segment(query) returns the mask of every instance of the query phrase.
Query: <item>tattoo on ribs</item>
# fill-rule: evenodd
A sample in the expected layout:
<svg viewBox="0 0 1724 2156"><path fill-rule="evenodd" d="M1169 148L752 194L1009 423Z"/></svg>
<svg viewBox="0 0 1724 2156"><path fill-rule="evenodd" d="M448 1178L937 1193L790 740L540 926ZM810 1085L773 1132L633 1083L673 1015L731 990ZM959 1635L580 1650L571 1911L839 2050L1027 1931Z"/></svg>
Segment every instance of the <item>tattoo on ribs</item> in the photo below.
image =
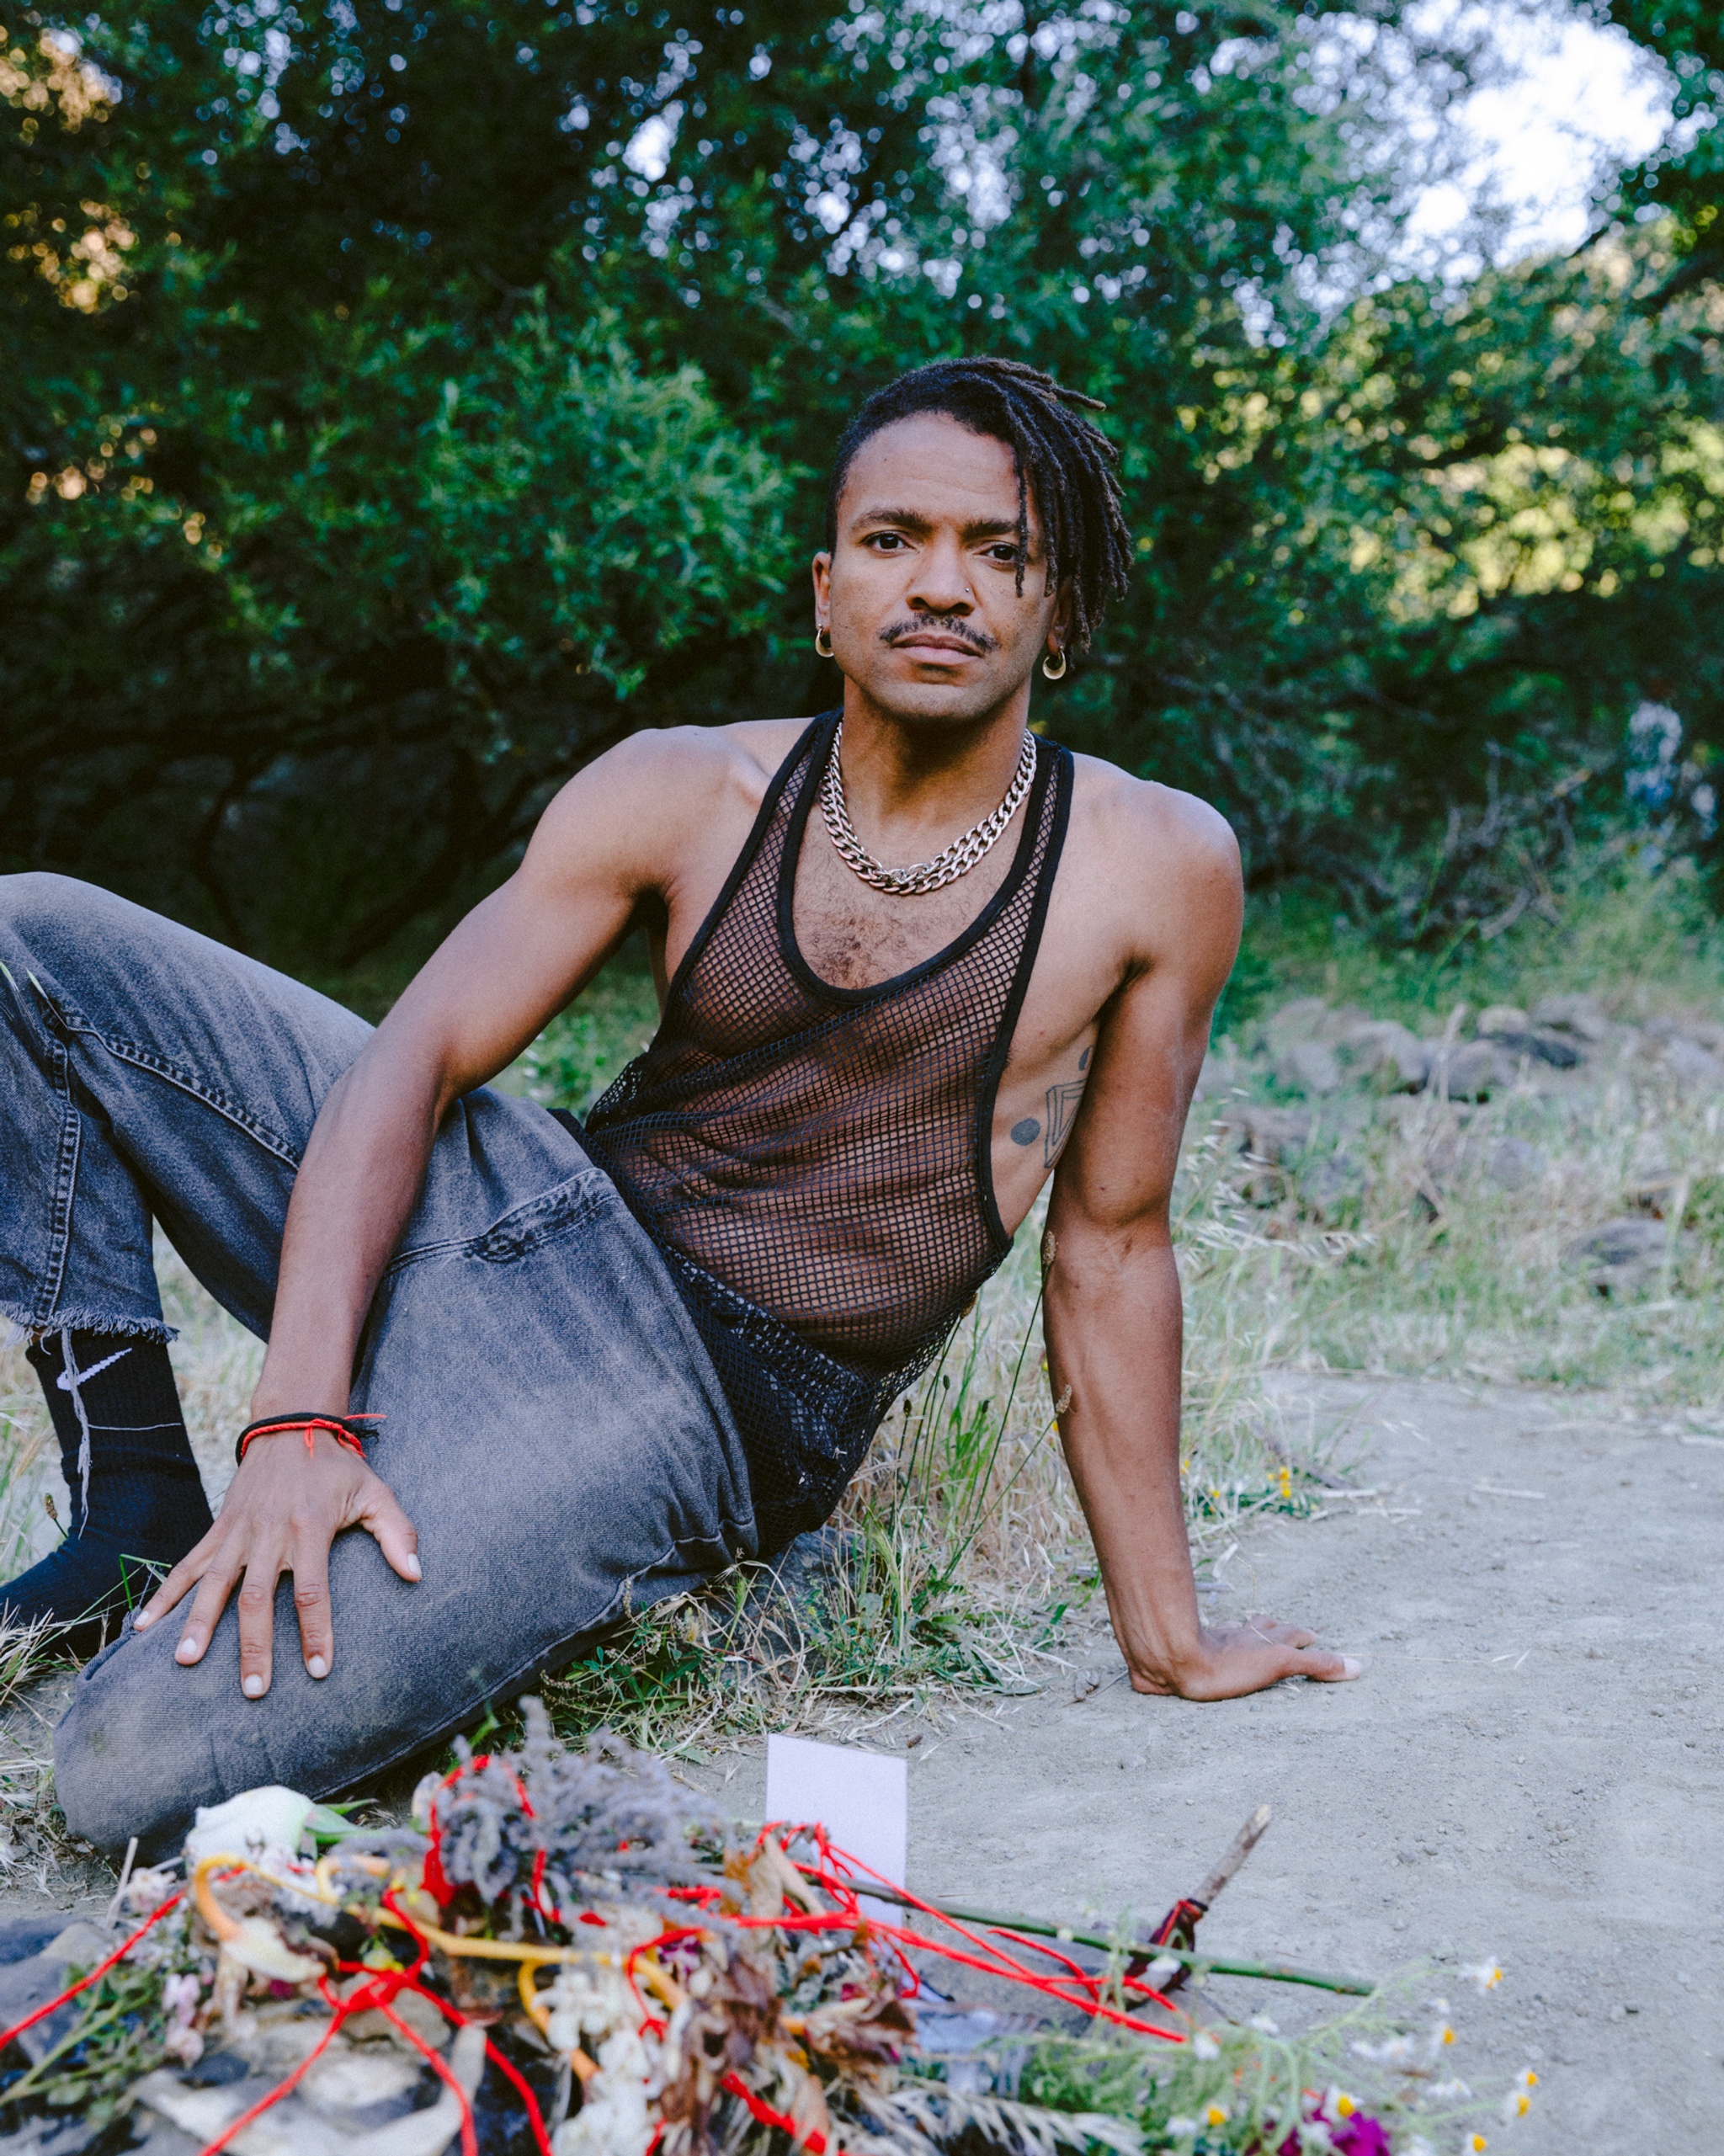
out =
<svg viewBox="0 0 1724 2156"><path fill-rule="evenodd" d="M1072 1128L1087 1082L1082 1078L1050 1086L1046 1094L1046 1126L1044 1144L1044 1165L1050 1167L1055 1164Z"/></svg>

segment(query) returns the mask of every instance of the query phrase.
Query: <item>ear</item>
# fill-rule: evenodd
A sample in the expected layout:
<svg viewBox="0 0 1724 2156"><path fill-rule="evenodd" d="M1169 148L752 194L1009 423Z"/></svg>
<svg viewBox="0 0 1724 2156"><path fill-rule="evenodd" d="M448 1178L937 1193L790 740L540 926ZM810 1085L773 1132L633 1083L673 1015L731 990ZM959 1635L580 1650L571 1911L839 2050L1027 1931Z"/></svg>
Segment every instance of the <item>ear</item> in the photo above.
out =
<svg viewBox="0 0 1724 2156"><path fill-rule="evenodd" d="M1065 580L1058 586L1053 610L1045 637L1045 645L1048 656L1055 657L1069 647L1073 615L1072 587L1070 580Z"/></svg>
<svg viewBox="0 0 1724 2156"><path fill-rule="evenodd" d="M830 629L830 601L832 555L822 550L812 557L811 567L817 633Z"/></svg>

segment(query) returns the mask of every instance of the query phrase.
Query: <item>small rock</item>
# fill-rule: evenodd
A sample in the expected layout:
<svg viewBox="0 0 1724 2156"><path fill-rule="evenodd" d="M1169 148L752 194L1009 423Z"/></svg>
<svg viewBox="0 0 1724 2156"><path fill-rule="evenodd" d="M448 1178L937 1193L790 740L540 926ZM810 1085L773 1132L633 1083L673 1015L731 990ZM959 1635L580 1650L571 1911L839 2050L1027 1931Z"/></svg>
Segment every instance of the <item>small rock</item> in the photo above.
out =
<svg viewBox="0 0 1724 2156"><path fill-rule="evenodd" d="M1662 1065L1683 1087L1709 1090L1724 1088L1724 1061L1684 1034L1669 1040L1660 1060Z"/></svg>
<svg viewBox="0 0 1724 2156"><path fill-rule="evenodd" d="M1560 1068L1572 1068L1582 1060L1582 1048L1562 1030L1537 1025L1526 1013L1510 1006L1492 1006L1481 1014L1477 1028L1479 1038L1493 1041L1507 1055L1516 1061L1530 1057Z"/></svg>
<svg viewBox="0 0 1724 2156"><path fill-rule="evenodd" d="M1310 1040L1291 1041L1276 1053L1272 1065L1277 1082L1289 1089L1321 1097L1339 1090L1344 1077L1335 1051L1325 1043Z"/></svg>
<svg viewBox="0 0 1724 2156"><path fill-rule="evenodd" d="M1589 1285L1601 1293L1630 1292L1640 1286L1656 1271L1665 1251L1667 1235L1663 1222L1642 1216L1607 1221L1571 1242L1562 1254L1565 1265L1588 1270Z"/></svg>
<svg viewBox="0 0 1724 2156"><path fill-rule="evenodd" d="M1449 1099L1483 1100L1513 1073L1505 1072L1500 1051L1493 1041L1482 1040L1438 1050L1432 1058L1429 1083L1433 1089Z"/></svg>
<svg viewBox="0 0 1724 2156"><path fill-rule="evenodd" d="M1277 1164L1297 1158L1308 1147L1312 1121L1308 1114L1296 1109L1282 1109L1259 1104L1248 1104L1227 1118L1226 1128L1237 1133L1241 1150L1265 1163Z"/></svg>
<svg viewBox="0 0 1724 2156"><path fill-rule="evenodd" d="M1386 1091L1418 1091L1424 1086L1429 1073L1430 1046L1398 1021L1365 1021L1350 1026L1338 1036L1336 1046L1357 1075L1365 1078Z"/></svg>
<svg viewBox="0 0 1724 2156"><path fill-rule="evenodd" d="M1610 1021L1595 998L1585 993L1546 995L1534 1004L1530 1015L1534 1026L1567 1034L1588 1046L1598 1046L1609 1039L1611 1029Z"/></svg>
<svg viewBox="0 0 1724 2156"><path fill-rule="evenodd" d="M1540 1148L1528 1141L1511 1137L1499 1139L1492 1147L1486 1163L1486 1174L1489 1180L1500 1188L1514 1193L1543 1178L1548 1163Z"/></svg>
<svg viewBox="0 0 1724 2156"><path fill-rule="evenodd" d="M1293 1043L1316 1040L1331 1016L1330 1007L1322 998L1309 997L1293 1000L1269 1014L1262 1023L1264 1041L1273 1056Z"/></svg>

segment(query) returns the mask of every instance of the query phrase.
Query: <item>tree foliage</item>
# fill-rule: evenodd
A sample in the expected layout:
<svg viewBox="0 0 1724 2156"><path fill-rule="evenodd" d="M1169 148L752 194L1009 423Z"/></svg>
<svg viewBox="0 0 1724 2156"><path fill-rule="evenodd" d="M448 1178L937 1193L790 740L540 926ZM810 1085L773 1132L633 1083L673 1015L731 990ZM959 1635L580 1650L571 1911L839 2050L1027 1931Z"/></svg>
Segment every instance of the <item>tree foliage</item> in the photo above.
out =
<svg viewBox="0 0 1724 2156"><path fill-rule="evenodd" d="M1703 263L1701 204L1610 235L1578 258L1453 282L1386 269L1408 186L1391 108L1410 69L1436 100L1465 81L1469 56L1421 40L1419 11L1068 0L855 0L846 12L597 0L556 12L524 0L250 0L233 7L143 0L112 15L8 21L0 346L9 384L0 510L0 695L7 714L3 859L88 872L294 964L342 965L474 895L576 761L631 726L817 708L837 685L809 652L806 584L824 460L847 410L897 369L953 349L1025 356L1106 400L1138 540L1137 577L1088 663L1041 711L1065 738L1216 798L1241 828L1255 879L1316 875L1422 934L1502 903L1464 844L1468 887L1439 894L1412 855L1455 817L1584 789L1643 697L1679 704L1698 759L1724 727L1715 636L1724 297ZM1658 10L1673 65L1683 50L1680 4Z"/></svg>

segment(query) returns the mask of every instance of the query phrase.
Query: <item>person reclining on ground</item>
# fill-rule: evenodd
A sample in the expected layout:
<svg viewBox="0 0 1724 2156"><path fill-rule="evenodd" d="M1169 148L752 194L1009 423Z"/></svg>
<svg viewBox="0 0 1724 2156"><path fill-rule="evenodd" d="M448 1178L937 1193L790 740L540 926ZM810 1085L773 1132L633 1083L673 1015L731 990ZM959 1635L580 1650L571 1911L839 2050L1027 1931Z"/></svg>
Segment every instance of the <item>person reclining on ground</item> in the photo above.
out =
<svg viewBox="0 0 1724 2156"><path fill-rule="evenodd" d="M3 1594L13 1616L70 1621L123 1604L122 1557L172 1566L142 1610L80 1674L56 1737L57 1788L71 1831L100 1845L163 1844L200 1805L270 1781L333 1796L468 1722L627 1612L827 1519L886 1410L939 1352L1053 1174L1044 1251L1048 1372L1120 1645L1137 1690L1209 1700L1359 1669L1289 1624L1201 1624L1183 1521L1179 1472L1180 1310L1168 1203L1184 1118L1242 922L1238 855L1228 826L1201 801L1057 747L1027 730L1035 666L1056 679L1122 588L1130 554L1109 445L1072 393L1018 363L979 358L921 368L865 403L838 445L827 546L812 563L817 645L843 675L843 708L823 716L636 734L579 771L547 807L519 870L452 933L377 1030L295 982L104 892L50 875L6 878L0 917L8 1197L0 1232L0 1308L28 1330L74 1491L74 1535ZM242 1459L212 1525L181 1422L151 1256L152 1216L216 1299L269 1343ZM584 1124L486 1088L640 924L650 934L663 1003L660 1030Z"/></svg>

